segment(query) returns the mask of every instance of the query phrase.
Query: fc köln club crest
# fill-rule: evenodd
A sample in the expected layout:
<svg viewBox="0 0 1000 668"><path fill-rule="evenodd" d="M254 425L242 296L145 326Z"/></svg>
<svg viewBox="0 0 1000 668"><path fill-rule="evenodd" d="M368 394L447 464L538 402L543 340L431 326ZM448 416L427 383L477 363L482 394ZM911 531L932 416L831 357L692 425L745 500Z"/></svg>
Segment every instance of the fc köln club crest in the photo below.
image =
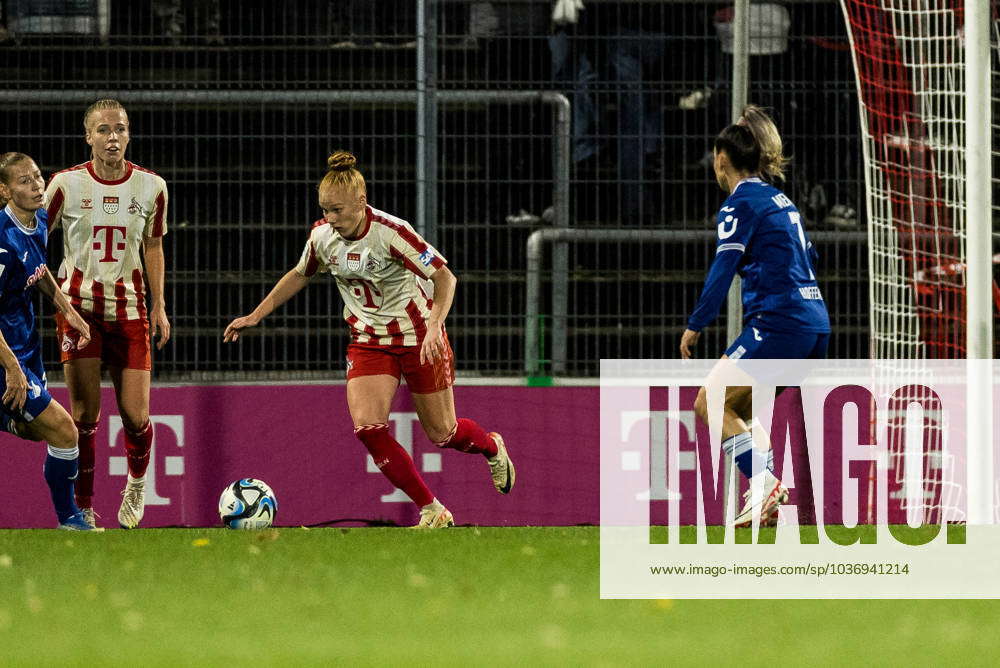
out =
<svg viewBox="0 0 1000 668"><path fill-rule="evenodd" d="M119 197L105 196L103 198L103 208L104 212L110 215L113 215L117 213L119 209Z"/></svg>
<svg viewBox="0 0 1000 668"><path fill-rule="evenodd" d="M356 272L361 269L361 253L348 252L346 256L348 270Z"/></svg>

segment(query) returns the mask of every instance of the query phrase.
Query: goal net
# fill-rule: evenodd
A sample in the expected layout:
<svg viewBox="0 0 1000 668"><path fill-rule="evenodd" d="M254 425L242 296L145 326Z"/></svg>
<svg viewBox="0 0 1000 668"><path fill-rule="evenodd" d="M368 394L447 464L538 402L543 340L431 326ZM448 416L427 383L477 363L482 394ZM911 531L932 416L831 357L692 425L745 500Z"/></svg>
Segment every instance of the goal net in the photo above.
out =
<svg viewBox="0 0 1000 668"><path fill-rule="evenodd" d="M878 360L962 359L966 354L966 257L964 23L963 0L841 0L852 48L860 107L860 127L865 169L869 243L871 357ZM904 479L914 480L912 471L904 476L901 423L890 414L889 453L890 514L893 505L909 515L922 513L924 521L938 521L952 491L941 483L949 463L945 457L928 457L932 468L920 472L923 492L917 495ZM991 0L991 84L996 96L998 83L996 0ZM994 146L998 132L994 99ZM938 416L924 416L932 429ZM946 519L954 519L957 513L947 512ZM994 301L1000 292L995 286Z"/></svg>

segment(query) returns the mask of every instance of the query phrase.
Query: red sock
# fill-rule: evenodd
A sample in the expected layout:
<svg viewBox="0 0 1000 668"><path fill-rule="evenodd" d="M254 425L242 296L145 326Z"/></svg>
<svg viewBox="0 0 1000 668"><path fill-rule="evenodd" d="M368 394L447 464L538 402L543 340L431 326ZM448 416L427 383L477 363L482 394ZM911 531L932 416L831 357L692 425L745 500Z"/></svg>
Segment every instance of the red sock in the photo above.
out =
<svg viewBox="0 0 1000 668"><path fill-rule="evenodd" d="M364 444L373 458L376 465L392 484L406 493L419 508L431 503L434 497L418 473L411 457L401 445L390 435L387 424L363 425L355 429L355 434Z"/></svg>
<svg viewBox="0 0 1000 668"><path fill-rule="evenodd" d="M145 425L139 431L134 433L125 428L125 436L124 436L129 474L134 478L144 477L148 466L149 456L153 438L153 429L151 424L148 420Z"/></svg>
<svg viewBox="0 0 1000 668"><path fill-rule="evenodd" d="M479 424L472 420L464 418L458 418L455 428L449 438L444 441L435 443L436 446L452 448L467 453L478 453L488 457L494 457L497 453L497 447L493 438L489 436Z"/></svg>
<svg viewBox="0 0 1000 668"><path fill-rule="evenodd" d="M78 476L75 482L75 498L77 506L81 508L92 508L95 460L95 444L97 423L75 422L78 432L79 461Z"/></svg>

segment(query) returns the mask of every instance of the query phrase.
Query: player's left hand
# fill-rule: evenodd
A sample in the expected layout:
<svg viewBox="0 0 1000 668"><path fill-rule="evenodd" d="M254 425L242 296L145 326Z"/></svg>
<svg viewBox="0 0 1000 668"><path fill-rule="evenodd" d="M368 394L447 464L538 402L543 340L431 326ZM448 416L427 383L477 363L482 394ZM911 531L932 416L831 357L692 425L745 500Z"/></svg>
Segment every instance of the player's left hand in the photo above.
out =
<svg viewBox="0 0 1000 668"><path fill-rule="evenodd" d="M153 308L151 320L151 333L154 339L159 337L155 347L159 350L170 340L171 334L171 327L163 306Z"/></svg>
<svg viewBox="0 0 1000 668"><path fill-rule="evenodd" d="M419 358L419 362L421 365L435 361L443 357L445 353L445 345L441 323L427 322L428 328L421 347Z"/></svg>
<svg viewBox="0 0 1000 668"><path fill-rule="evenodd" d="M692 331L694 330L685 329L680 342L680 351L682 359L691 359L692 353L691 348L696 345L698 340L700 337L700 332Z"/></svg>

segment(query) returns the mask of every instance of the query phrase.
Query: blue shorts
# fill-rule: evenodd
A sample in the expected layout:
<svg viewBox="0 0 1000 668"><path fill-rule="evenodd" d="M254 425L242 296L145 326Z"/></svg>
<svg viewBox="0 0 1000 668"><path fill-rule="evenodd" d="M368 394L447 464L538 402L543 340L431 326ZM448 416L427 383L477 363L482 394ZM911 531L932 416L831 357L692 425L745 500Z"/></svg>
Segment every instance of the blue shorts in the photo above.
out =
<svg viewBox="0 0 1000 668"><path fill-rule="evenodd" d="M798 333L771 331L758 327L747 326L725 352L729 359L825 359L829 340L829 333Z"/></svg>
<svg viewBox="0 0 1000 668"><path fill-rule="evenodd" d="M40 348L36 348L27 358L19 359L20 366L27 379L28 387L25 405L21 411L15 411L0 401L0 429L14 434L13 422L30 423L47 408L52 399L47 389L47 382L44 368L42 364ZM6 371L0 366L0 382L6 391Z"/></svg>

